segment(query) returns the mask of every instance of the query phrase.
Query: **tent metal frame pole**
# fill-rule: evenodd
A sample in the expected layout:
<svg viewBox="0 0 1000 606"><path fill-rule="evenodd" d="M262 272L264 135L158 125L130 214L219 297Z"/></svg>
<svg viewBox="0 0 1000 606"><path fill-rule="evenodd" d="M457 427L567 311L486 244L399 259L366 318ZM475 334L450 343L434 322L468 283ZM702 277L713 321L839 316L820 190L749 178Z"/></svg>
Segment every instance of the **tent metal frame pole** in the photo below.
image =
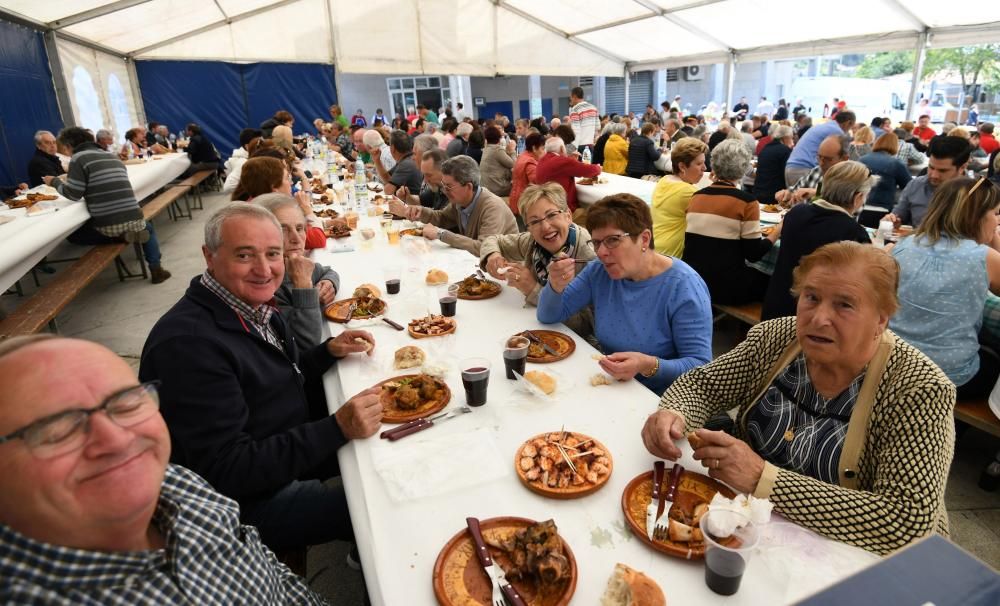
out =
<svg viewBox="0 0 1000 606"><path fill-rule="evenodd" d="M114 2L85 11L67 16L62 18L48 23L47 26L51 29L58 30L107 15L117 11L129 8L149 2L150 0L119 0Z"/></svg>
<svg viewBox="0 0 1000 606"><path fill-rule="evenodd" d="M133 96L138 118L141 124L147 124L147 117L145 113L143 101L136 68L135 60L128 57L125 61L129 76Z"/></svg>
<svg viewBox="0 0 1000 606"><path fill-rule="evenodd" d="M267 5L236 15L210 23L206 25L138 49L133 50L127 53L127 57L134 57L167 45L205 33L223 26L232 24L281 7L301 1L302 0L282 0L271 4Z"/></svg>
<svg viewBox="0 0 1000 606"><path fill-rule="evenodd" d="M629 107L630 95L629 91L630 85L630 71L627 65L623 71L624 89L624 102L623 115L628 115L629 111Z"/></svg>
<svg viewBox="0 0 1000 606"><path fill-rule="evenodd" d="M502 0L491 0L494 4L534 24L566 39L571 42L614 62L625 66L627 62L625 58L618 56L603 49L572 36L568 33L559 29L544 21L530 14L508 4Z"/></svg>
<svg viewBox="0 0 1000 606"><path fill-rule="evenodd" d="M19 14L0 8L0 16L3 20L34 29L43 34L52 30L45 23L31 19ZM121 51L99 44L87 39L65 32L60 31L59 37L88 48L118 57L124 57L126 54Z"/></svg>
<svg viewBox="0 0 1000 606"><path fill-rule="evenodd" d="M917 100L916 98L920 88L922 80L927 48L930 34L926 29L919 36L915 52L916 52L911 84L905 115L907 120L912 120L914 110Z"/></svg>
<svg viewBox="0 0 1000 606"><path fill-rule="evenodd" d="M738 60L737 53L735 50L731 50L729 59L726 65L725 101L724 113L728 111L733 105L733 92L734 88L735 72Z"/></svg>
<svg viewBox="0 0 1000 606"><path fill-rule="evenodd" d="M57 103L61 117L65 126L77 126L73 108L67 87L66 80L57 46L57 36L55 31L49 30L42 35L56 96Z"/></svg>

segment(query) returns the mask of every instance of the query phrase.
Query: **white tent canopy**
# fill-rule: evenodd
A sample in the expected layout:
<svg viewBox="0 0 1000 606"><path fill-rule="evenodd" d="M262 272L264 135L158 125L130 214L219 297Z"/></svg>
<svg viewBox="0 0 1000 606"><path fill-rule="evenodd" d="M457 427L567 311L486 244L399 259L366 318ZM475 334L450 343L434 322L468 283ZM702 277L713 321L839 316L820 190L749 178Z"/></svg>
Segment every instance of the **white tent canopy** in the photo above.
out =
<svg viewBox="0 0 1000 606"><path fill-rule="evenodd" d="M67 38L128 58L243 61L289 61L334 63L341 72L486 75L502 74L619 76L628 71L739 60L750 61L814 55L916 48L924 32L936 47L1000 40L1000 2L982 2L962 8L939 0L842 0L835 3L807 0L459 0L0 0L0 11Z"/></svg>

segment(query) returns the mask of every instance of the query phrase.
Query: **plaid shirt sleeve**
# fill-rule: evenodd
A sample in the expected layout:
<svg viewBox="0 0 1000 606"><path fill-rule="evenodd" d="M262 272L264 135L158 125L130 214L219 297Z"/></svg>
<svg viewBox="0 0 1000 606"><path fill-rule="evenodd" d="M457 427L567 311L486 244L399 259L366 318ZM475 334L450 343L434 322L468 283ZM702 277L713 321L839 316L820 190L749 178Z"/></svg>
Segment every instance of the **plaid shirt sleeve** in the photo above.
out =
<svg viewBox="0 0 1000 606"><path fill-rule="evenodd" d="M0 603L26 605L75 605L194 604L210 606L295 604L322 605L328 602L313 592L263 545L255 527L240 525L238 503L217 493L201 477L181 467L172 465L167 469L156 511L151 522L165 537L166 548L139 552L103 552L63 547L34 540L0 524Z"/></svg>

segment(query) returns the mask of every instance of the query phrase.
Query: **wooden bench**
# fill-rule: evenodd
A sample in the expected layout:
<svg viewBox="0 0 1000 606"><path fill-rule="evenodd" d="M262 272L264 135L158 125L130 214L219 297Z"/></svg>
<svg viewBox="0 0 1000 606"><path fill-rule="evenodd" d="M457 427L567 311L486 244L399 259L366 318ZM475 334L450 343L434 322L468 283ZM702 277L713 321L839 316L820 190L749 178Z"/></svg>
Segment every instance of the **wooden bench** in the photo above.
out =
<svg viewBox="0 0 1000 606"><path fill-rule="evenodd" d="M978 400L958 401L955 407L955 415L956 419L1000 438L1000 421L990 408L987 399Z"/></svg>
<svg viewBox="0 0 1000 606"><path fill-rule="evenodd" d="M201 211L203 208L203 202L201 194L201 186L210 178L218 173L213 170L203 170L195 173L178 184L189 187L195 198L195 204L190 207Z"/></svg>
<svg viewBox="0 0 1000 606"><path fill-rule="evenodd" d="M150 221L166 208L171 219L175 220L179 217L193 218L191 213L192 209L188 199L185 197L191 186L183 185L175 185L159 194L146 204L142 206L143 216L146 221ZM186 212L182 211L178 203L181 198L185 199Z"/></svg>
<svg viewBox="0 0 1000 606"><path fill-rule="evenodd" d="M715 317L715 322L723 315L728 315L752 326L761 322L762 305L758 302L754 302L738 306L734 306L713 304L713 308L720 312L720 316Z"/></svg>
<svg viewBox="0 0 1000 606"><path fill-rule="evenodd" d="M0 322L0 340L13 336L37 333L47 325L51 328L53 332L57 331L56 317L75 296L101 273L103 269L116 260L128 244L122 243L114 243L95 246L84 254L66 269L58 273L54 279L29 298L21 302L12 313Z"/></svg>

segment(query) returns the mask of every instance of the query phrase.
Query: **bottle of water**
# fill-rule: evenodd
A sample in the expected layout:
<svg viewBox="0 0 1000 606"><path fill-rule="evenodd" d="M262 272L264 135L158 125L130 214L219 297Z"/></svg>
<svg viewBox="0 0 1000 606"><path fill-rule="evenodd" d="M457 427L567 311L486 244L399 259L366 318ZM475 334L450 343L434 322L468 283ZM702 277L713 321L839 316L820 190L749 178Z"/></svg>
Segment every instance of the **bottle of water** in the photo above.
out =
<svg viewBox="0 0 1000 606"><path fill-rule="evenodd" d="M177 139L175 134L170 132L169 136L169 140L170 146L172 150L176 150L177 148L176 141Z"/></svg>
<svg viewBox="0 0 1000 606"><path fill-rule="evenodd" d="M355 163L355 170L354 183L356 202L360 208L367 200L367 182L364 163L360 157L358 157Z"/></svg>
<svg viewBox="0 0 1000 606"><path fill-rule="evenodd" d="M128 160L131 160L135 158L135 154L134 147L130 142L127 146L127 156Z"/></svg>
<svg viewBox="0 0 1000 606"><path fill-rule="evenodd" d="M332 154L326 154L326 168L328 183L332 185L337 182L337 167Z"/></svg>
<svg viewBox="0 0 1000 606"><path fill-rule="evenodd" d="M586 164L590 164L592 159L590 150L589 146L583 149L582 157L582 161Z"/></svg>

